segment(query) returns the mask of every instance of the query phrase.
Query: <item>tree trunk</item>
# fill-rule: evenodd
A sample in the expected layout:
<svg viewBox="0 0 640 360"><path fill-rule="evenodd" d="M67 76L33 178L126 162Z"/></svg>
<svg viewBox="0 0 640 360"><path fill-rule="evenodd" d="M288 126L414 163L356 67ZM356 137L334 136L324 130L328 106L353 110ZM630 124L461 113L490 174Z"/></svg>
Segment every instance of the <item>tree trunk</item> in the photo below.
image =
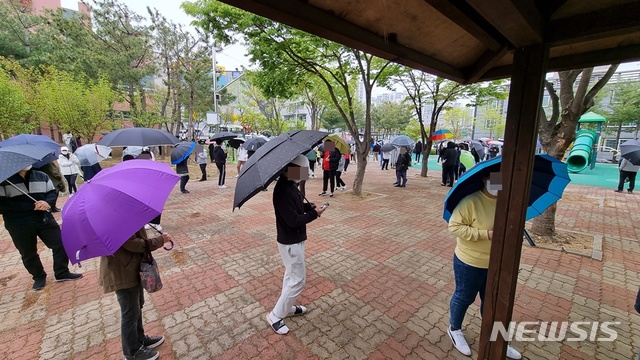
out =
<svg viewBox="0 0 640 360"><path fill-rule="evenodd" d="M556 232L555 229L555 219L557 204L553 204L545 211L540 215L533 219L532 222L531 232L536 235L543 236L547 236L552 237L552 239L555 243L555 238L553 238Z"/></svg>
<svg viewBox="0 0 640 360"><path fill-rule="evenodd" d="M369 141L365 141L361 142L358 141L357 148L357 170L353 185L353 191L355 195L362 195L363 182L368 161L369 147Z"/></svg>
<svg viewBox="0 0 640 360"><path fill-rule="evenodd" d="M428 161L430 153L430 151L424 151L423 149L422 156L422 161L421 172L420 176L423 177L427 177L428 175Z"/></svg>

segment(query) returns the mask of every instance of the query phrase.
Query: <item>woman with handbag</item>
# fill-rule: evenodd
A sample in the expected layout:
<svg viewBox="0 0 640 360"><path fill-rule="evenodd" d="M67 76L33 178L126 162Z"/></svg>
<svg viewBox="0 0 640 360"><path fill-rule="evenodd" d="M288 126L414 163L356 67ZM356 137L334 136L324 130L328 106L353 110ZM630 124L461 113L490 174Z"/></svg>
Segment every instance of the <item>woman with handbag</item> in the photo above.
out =
<svg viewBox="0 0 640 360"><path fill-rule="evenodd" d="M121 309L121 341L125 359L136 359L153 360L159 358L159 353L152 349L160 345L164 340L164 336L148 336L144 334L142 319L142 308L144 304L143 287L141 281L140 268L144 256L150 256L150 252L160 248L166 243L171 241L171 237L165 233L153 238L148 238L143 227L133 235L111 256L104 256L100 258L100 272L99 283L103 288L104 293L115 292Z"/></svg>

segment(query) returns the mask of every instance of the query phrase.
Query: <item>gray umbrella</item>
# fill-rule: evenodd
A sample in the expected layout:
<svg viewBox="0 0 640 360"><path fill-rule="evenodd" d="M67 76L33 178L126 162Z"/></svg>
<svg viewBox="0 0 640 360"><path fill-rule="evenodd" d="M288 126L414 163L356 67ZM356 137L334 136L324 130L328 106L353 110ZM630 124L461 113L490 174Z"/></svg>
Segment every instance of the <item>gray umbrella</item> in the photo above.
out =
<svg viewBox="0 0 640 360"><path fill-rule="evenodd" d="M40 162L47 163L56 159L51 148L43 147L31 144L23 144L21 145L14 145L0 148L0 182L4 181L21 170L30 165ZM51 161L46 161L48 159Z"/></svg>
<svg viewBox="0 0 640 360"><path fill-rule="evenodd" d="M480 161L481 161L484 159L485 153L485 148L483 144L480 141L476 140L472 140L472 142L471 144L473 149L478 153Z"/></svg>
<svg viewBox="0 0 640 360"><path fill-rule="evenodd" d="M138 128L126 128L113 131L105 135L97 144L111 147L114 146L149 146L170 145L174 145L180 142L178 138L166 131L158 129L136 127Z"/></svg>
<svg viewBox="0 0 640 360"><path fill-rule="evenodd" d="M382 145L381 150L384 152L390 152L394 150L395 150L395 146L389 143Z"/></svg>
<svg viewBox="0 0 640 360"><path fill-rule="evenodd" d="M409 148L413 147L414 143L415 144L414 140L407 136L403 135L399 135L391 139L390 143L395 146L405 146Z"/></svg>
<svg viewBox="0 0 640 360"><path fill-rule="evenodd" d="M246 140L243 147L248 151L254 152L263 145L267 143L266 139L262 137L258 137L254 138L251 138Z"/></svg>
<svg viewBox="0 0 640 360"><path fill-rule="evenodd" d="M210 139L211 141L219 140L223 141L233 139L237 137L239 135L238 134L226 131L222 131L211 136Z"/></svg>
<svg viewBox="0 0 640 360"><path fill-rule="evenodd" d="M284 168L298 155L305 154L314 147L320 143L327 133L318 131L306 130L294 130L278 136L272 139L258 149L248 160L242 169L236 184L234 198L234 209L241 206L253 196L267 187L275 178L279 176Z"/></svg>

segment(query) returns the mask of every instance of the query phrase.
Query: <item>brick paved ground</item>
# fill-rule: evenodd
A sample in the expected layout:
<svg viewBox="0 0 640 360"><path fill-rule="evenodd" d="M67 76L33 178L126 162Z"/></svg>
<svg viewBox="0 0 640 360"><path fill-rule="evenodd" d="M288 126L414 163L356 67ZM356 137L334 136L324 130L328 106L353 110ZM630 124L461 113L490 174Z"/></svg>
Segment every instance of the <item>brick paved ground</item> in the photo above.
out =
<svg viewBox="0 0 640 360"><path fill-rule="evenodd" d="M407 189L392 188L393 174L370 165L365 183L366 197L358 199L348 191L338 193L323 217L310 225L307 247L308 283L299 301L311 310L307 316L287 320L291 333L286 336L274 335L263 319L278 297L283 272L277 250L270 192L261 193L239 210L231 212L234 178L228 179L230 189L218 190L214 180L188 183L189 195L173 191L163 215L163 228L177 240L175 250L156 252L166 288L148 297L144 312L147 333L167 335L167 341L159 347L162 359L383 359L463 359L453 348L445 332L448 321L448 304L453 287L451 258L455 243L440 215L446 189L441 187L435 170L428 179L411 174ZM632 307L640 282L639 239L640 227L639 195L617 194L608 189L570 185L558 207L557 227L603 236L604 258L602 262L557 251L524 247L513 319L551 321L576 320L620 321L616 342L513 342L527 359L630 359L640 344L640 319ZM29 291L32 284L3 226L0 231L0 263L3 269L0 286L0 359L120 359L119 308L114 294L103 295L97 284L97 260L83 262L84 278L76 282L54 283L50 274L47 287L41 292ZM464 330L476 356L480 324L478 301L469 309ZM321 179L312 179L306 184L311 201L318 201ZM47 269L51 269L51 253L42 245L41 256ZM345 177L349 185L354 178L351 171Z"/></svg>

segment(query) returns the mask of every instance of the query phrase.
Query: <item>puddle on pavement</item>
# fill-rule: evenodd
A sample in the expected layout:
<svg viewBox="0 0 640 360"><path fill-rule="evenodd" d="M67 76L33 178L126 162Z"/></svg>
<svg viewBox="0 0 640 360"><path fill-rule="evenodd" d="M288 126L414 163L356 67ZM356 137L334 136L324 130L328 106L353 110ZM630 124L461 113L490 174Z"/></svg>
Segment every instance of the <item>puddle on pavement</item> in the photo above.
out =
<svg viewBox="0 0 640 360"><path fill-rule="evenodd" d="M201 213L199 212L196 212L189 214L188 217L193 218L197 218L201 216Z"/></svg>
<svg viewBox="0 0 640 360"><path fill-rule="evenodd" d="M24 311L39 303L44 303L45 305L48 301L50 293L50 285L47 285L43 290L39 291L29 291L26 293L22 304L21 311Z"/></svg>
<svg viewBox="0 0 640 360"><path fill-rule="evenodd" d="M176 249L173 249L173 250L169 252L169 254L177 266L182 266L186 264L187 262L187 258L188 256L184 251Z"/></svg>
<svg viewBox="0 0 640 360"><path fill-rule="evenodd" d="M7 286L8 282L12 280L17 276L16 274L12 274L12 275L5 277L1 277L0 280L0 286Z"/></svg>

